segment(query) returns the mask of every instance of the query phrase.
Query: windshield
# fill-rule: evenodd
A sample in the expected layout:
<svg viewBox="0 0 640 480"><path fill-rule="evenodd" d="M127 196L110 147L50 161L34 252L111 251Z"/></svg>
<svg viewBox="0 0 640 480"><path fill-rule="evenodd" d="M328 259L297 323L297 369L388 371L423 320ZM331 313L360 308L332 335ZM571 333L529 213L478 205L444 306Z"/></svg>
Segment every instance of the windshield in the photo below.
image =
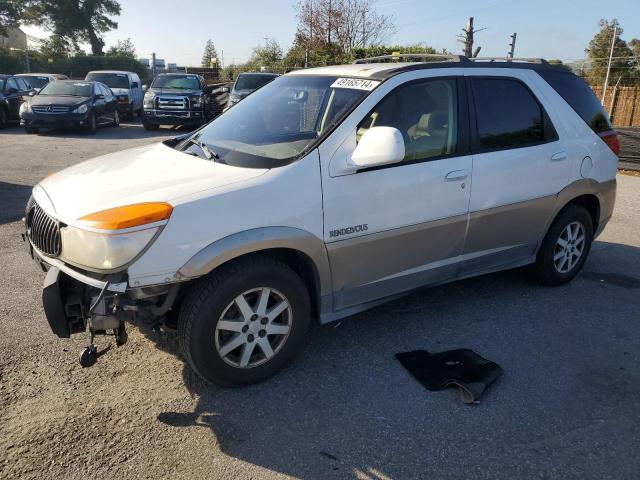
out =
<svg viewBox="0 0 640 480"><path fill-rule="evenodd" d="M118 88L129 89L129 82L127 74L121 73L104 73L92 72L86 76L85 80L91 81L95 81L103 83L110 88Z"/></svg>
<svg viewBox="0 0 640 480"><path fill-rule="evenodd" d="M47 84L48 82L49 84L49 78L45 76L38 76L33 75L29 76L22 76L20 77L24 79L34 88L41 88Z"/></svg>
<svg viewBox="0 0 640 480"><path fill-rule="evenodd" d="M266 75L252 74L250 75L240 75L237 80L233 90L256 90L261 87L265 85L275 79L276 77L272 75Z"/></svg>
<svg viewBox="0 0 640 480"><path fill-rule="evenodd" d="M78 82L57 81L48 83L40 92L39 95L52 96L71 96L92 97L92 84L85 82Z"/></svg>
<svg viewBox="0 0 640 480"><path fill-rule="evenodd" d="M181 89L188 90L199 90L200 86L197 77L193 75L161 75L155 79L151 86L153 88Z"/></svg>
<svg viewBox="0 0 640 480"><path fill-rule="evenodd" d="M366 81L372 88L362 89L340 86L334 87L337 78L333 76L281 76L252 94L216 119L196 134L196 138L213 152L217 161L231 165L252 168L272 168L287 164L293 158L298 156L311 146L319 136L339 123L345 115L380 82ZM198 148L190 144L189 148Z"/></svg>

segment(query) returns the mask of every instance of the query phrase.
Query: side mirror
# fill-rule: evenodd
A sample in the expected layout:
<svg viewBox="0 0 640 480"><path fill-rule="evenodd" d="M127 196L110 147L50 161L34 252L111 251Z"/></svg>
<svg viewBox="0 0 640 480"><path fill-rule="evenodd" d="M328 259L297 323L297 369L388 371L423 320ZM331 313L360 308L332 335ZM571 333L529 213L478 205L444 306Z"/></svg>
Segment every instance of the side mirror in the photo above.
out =
<svg viewBox="0 0 640 480"><path fill-rule="evenodd" d="M136 88L140 87L139 86L138 82L132 82L131 87L132 89Z"/></svg>
<svg viewBox="0 0 640 480"><path fill-rule="evenodd" d="M33 96L36 95L37 91L36 90L32 90L29 92L29 96Z"/></svg>
<svg viewBox="0 0 640 480"><path fill-rule="evenodd" d="M148 86L146 84L142 86L142 91L145 92L148 90Z"/></svg>
<svg viewBox="0 0 640 480"><path fill-rule="evenodd" d="M348 162L348 164L359 169L397 163L403 160L405 155L405 146L403 137L399 130L393 127L380 127L371 127L361 138L357 146Z"/></svg>
<svg viewBox="0 0 640 480"><path fill-rule="evenodd" d="M222 93L230 93L230 88L226 86L224 87L222 87L221 90Z"/></svg>

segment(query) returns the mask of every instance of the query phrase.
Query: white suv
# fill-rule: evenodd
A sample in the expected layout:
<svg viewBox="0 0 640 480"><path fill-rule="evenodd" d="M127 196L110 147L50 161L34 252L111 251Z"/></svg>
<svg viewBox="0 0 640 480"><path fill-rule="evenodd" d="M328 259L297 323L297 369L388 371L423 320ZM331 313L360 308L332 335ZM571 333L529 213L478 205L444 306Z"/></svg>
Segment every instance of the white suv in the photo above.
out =
<svg viewBox="0 0 640 480"><path fill-rule="evenodd" d="M600 233L612 214L616 191L617 137L596 98L580 78L544 61L485 61L454 57L435 62L380 62L300 70L277 78L201 129L162 143L99 157L49 176L35 187L25 215L26 237L31 253L48 272L43 293L45 312L53 332L62 338L81 331L115 333L118 344L125 342L124 322L176 325L185 358L201 377L220 384L246 384L262 380L280 369L303 344L311 321L329 322L358 312L417 288L529 264L543 283L554 286L569 281L582 269L594 237ZM93 341L80 358L84 366L92 363L96 356Z"/></svg>

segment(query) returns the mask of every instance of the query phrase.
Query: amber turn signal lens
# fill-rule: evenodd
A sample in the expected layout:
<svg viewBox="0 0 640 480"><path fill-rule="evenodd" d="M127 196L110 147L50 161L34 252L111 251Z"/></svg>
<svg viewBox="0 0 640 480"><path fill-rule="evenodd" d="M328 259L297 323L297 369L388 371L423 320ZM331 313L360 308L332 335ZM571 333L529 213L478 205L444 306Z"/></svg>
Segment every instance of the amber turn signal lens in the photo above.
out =
<svg viewBox="0 0 640 480"><path fill-rule="evenodd" d="M172 213L173 208L170 204L164 203L142 203L118 207L94 213L81 217L78 220L87 226L98 229L111 230L116 230L130 228L153 223L169 219Z"/></svg>

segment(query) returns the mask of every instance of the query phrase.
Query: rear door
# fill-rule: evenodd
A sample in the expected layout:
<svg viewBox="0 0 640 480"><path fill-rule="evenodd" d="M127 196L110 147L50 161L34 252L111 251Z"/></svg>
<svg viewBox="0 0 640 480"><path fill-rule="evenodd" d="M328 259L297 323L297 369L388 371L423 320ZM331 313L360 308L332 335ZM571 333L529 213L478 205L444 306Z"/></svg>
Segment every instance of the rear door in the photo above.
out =
<svg viewBox="0 0 640 480"><path fill-rule="evenodd" d="M323 193L325 228L324 236L330 259L334 292L334 308L338 310L376 300L426 284L446 281L456 277L466 229L472 161L468 151L463 76L419 78L401 83L401 79L392 79L371 95L377 98L386 93L369 112L354 120L355 112L343 125L349 135L334 157L328 173L323 171ZM371 127L388 126L397 128L404 137L406 154L404 161L396 164L344 174L332 170L333 164L352 154L360 137Z"/></svg>
<svg viewBox="0 0 640 480"><path fill-rule="evenodd" d="M566 184L569 177L569 165L567 154L547 112L535 93L535 86L529 81L526 70L510 70L508 76L494 70L474 69L466 72L472 107L473 184L471 191L469 226L464 249L465 260L461 274L467 275L504 268L532 260L554 204L556 195Z"/></svg>
<svg viewBox="0 0 640 480"><path fill-rule="evenodd" d="M98 85L101 91L104 95L105 104L104 107L104 118L105 122L115 121L115 113L117 110L117 101L110 88L105 85Z"/></svg>

